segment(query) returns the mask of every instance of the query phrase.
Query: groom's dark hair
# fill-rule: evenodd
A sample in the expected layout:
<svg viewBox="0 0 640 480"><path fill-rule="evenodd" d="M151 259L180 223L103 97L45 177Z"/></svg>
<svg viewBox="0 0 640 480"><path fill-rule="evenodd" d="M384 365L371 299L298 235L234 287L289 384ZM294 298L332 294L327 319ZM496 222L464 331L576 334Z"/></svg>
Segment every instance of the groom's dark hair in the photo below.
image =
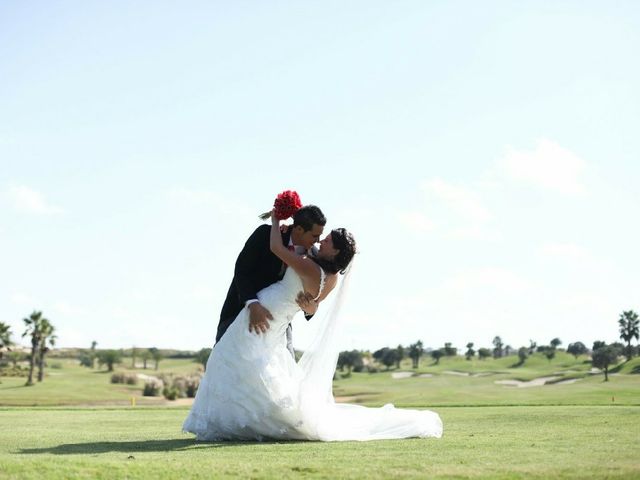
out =
<svg viewBox="0 0 640 480"><path fill-rule="evenodd" d="M293 216L293 227L297 226L301 226L305 232L312 230L314 224L324 226L326 225L326 218L320 209L320 208L314 205L306 205L298 210Z"/></svg>

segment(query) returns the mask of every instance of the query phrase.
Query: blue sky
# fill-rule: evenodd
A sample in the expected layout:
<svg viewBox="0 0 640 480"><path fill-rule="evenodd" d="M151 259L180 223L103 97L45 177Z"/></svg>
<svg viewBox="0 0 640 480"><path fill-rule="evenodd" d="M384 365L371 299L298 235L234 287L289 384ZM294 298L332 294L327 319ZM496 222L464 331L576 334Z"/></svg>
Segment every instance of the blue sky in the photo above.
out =
<svg viewBox="0 0 640 480"><path fill-rule="evenodd" d="M211 344L237 252L279 190L296 189L304 202L321 205L332 226L352 229L360 248L347 305L341 347L371 349L422 339L426 345L489 346L495 334L514 347L559 337L565 342L617 339L616 321L621 310L640 308L640 228L637 221L640 144L640 67L635 59L640 46L640 4L631 1L467 2L257 2L167 2L1 2L0 7L0 320L10 323L19 339L23 317L38 308L57 326L60 346L86 346L96 339L101 347L153 346L197 349ZM314 324L294 320L294 345L303 348L314 334Z"/></svg>

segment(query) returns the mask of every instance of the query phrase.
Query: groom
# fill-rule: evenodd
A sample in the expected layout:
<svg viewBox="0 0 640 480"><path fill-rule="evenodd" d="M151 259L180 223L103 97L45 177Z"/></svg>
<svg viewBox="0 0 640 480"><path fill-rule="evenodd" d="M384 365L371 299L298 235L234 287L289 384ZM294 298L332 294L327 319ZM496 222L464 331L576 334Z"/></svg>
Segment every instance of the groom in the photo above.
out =
<svg viewBox="0 0 640 480"><path fill-rule="evenodd" d="M249 330L258 334L266 332L269 327L269 320L273 318L271 314L258 300L257 292L278 281L284 276L286 265L270 251L270 234L271 226L266 224L258 227L246 242L236 261L233 279L221 312L216 338L217 343L241 310L246 307L250 310ZM312 248L319 240L326 222L325 216L317 206L309 205L299 209L293 216L293 224L282 232L282 243L299 254L304 254ZM307 320L311 318L317 309L317 304L302 293L298 298L298 304L305 313ZM294 355L291 339L291 324L287 329L287 348Z"/></svg>

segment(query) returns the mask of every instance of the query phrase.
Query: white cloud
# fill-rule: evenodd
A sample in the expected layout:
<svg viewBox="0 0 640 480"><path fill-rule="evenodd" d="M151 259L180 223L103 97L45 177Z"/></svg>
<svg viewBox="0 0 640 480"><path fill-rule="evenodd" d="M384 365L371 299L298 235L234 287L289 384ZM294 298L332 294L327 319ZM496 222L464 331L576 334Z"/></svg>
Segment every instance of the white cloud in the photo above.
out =
<svg viewBox="0 0 640 480"><path fill-rule="evenodd" d="M421 182L420 187L426 194L429 212L432 216L439 219L437 225L446 237L453 238L494 241L501 238L500 233L491 228L489 224L493 217L492 213L485 205L479 192L475 189L450 183L439 178L435 178ZM435 229L436 224L424 214L418 212L406 214L402 217L403 224L411 226L414 230L430 231Z"/></svg>
<svg viewBox="0 0 640 480"><path fill-rule="evenodd" d="M567 195L577 195L585 193L586 189L581 180L582 174L586 166L586 162L574 153L552 141L544 138L539 140L535 149L530 151L524 150L517 150L511 147L507 147L507 151L504 157L498 161L499 169L510 178Z"/></svg>
<svg viewBox="0 0 640 480"><path fill-rule="evenodd" d="M63 209L57 206L49 204L45 199L43 194L25 186L13 186L8 189L7 195L12 202L15 208L19 211L32 214L47 215L63 213Z"/></svg>
<svg viewBox="0 0 640 480"><path fill-rule="evenodd" d="M484 206L478 194L474 191L468 188L451 184L446 182L438 178L422 182L422 189L432 194L438 199L444 202L450 208L469 221L476 223L480 223L488 221L492 216L488 209Z"/></svg>

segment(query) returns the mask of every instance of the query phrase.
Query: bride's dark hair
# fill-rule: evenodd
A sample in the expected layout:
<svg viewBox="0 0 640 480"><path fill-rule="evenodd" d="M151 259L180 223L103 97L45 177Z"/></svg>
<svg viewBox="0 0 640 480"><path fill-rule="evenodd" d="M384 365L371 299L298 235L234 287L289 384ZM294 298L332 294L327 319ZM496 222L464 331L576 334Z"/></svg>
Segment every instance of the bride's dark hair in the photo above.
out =
<svg viewBox="0 0 640 480"><path fill-rule="evenodd" d="M339 272L343 275L356 252L356 244L352 234L342 227L331 231L331 235L334 249L339 250L333 259L328 259L313 257L312 258L321 268L327 272L335 274Z"/></svg>

